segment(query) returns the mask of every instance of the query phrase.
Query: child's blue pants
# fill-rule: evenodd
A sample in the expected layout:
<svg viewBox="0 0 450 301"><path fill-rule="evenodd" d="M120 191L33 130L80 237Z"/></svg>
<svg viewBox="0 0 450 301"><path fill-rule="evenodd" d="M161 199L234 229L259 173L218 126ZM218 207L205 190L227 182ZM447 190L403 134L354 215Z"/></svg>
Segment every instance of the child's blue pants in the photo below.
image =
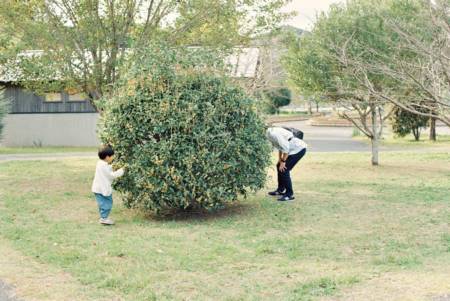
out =
<svg viewBox="0 0 450 301"><path fill-rule="evenodd" d="M108 218L109 215L112 208L113 201L112 196L113 195L107 196L105 196L101 194L95 193L94 192L96 200L98 204L100 216L105 219Z"/></svg>

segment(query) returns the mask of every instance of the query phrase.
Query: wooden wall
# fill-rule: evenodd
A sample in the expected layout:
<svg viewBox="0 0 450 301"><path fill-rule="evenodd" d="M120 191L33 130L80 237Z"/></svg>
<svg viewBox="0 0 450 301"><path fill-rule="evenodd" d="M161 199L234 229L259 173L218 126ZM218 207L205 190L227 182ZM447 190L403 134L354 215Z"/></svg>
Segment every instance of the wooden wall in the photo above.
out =
<svg viewBox="0 0 450 301"><path fill-rule="evenodd" d="M11 100L11 114L36 113L92 113L96 112L95 108L90 104L89 100L79 101L70 101L68 94L62 92L62 101L54 102L46 102L44 97L39 96L24 90L24 89L19 86L8 84L2 84L6 87L4 94L5 97Z"/></svg>

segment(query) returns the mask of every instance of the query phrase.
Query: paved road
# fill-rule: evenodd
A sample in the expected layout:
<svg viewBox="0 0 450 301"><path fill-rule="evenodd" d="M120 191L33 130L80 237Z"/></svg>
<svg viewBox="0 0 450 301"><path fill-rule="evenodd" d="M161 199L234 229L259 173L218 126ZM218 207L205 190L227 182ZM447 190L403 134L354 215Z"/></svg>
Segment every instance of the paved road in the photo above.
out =
<svg viewBox="0 0 450 301"><path fill-rule="evenodd" d="M291 122L278 123L274 125L283 125L298 128L304 132L304 140L308 145L309 151L316 152L371 152L371 144L352 139L353 129L352 127L329 127L313 126L309 125L308 121L293 121ZM450 135L450 128L446 126L438 126L436 129L438 135ZM392 147L380 147L380 151L394 151L404 149L401 147L390 146ZM422 134L424 139L428 132L426 128Z"/></svg>
<svg viewBox="0 0 450 301"><path fill-rule="evenodd" d="M352 134L353 130L352 127L326 127L310 126L307 121L294 121L292 122L286 122L275 125L283 125L298 128L304 132L304 139L308 146L309 151L316 152L361 152L370 151L370 145L363 142L352 140Z"/></svg>

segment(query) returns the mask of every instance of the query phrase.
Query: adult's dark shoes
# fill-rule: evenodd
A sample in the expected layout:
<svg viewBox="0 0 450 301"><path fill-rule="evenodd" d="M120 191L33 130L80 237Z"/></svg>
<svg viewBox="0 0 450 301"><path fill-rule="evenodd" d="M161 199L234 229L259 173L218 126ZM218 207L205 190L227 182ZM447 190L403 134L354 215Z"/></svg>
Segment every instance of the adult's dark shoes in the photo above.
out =
<svg viewBox="0 0 450 301"><path fill-rule="evenodd" d="M284 194L284 193L277 190L269 192L268 191L268 195L273 196L283 196Z"/></svg>

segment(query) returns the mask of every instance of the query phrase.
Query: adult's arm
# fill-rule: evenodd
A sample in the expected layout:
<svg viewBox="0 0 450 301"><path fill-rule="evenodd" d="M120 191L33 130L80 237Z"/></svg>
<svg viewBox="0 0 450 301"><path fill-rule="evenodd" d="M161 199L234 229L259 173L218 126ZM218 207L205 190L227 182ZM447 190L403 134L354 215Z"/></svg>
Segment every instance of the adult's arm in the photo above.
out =
<svg viewBox="0 0 450 301"><path fill-rule="evenodd" d="M286 169L286 161L288 157L288 153L284 153L280 151L280 160L279 165L278 167L280 172L284 172Z"/></svg>

